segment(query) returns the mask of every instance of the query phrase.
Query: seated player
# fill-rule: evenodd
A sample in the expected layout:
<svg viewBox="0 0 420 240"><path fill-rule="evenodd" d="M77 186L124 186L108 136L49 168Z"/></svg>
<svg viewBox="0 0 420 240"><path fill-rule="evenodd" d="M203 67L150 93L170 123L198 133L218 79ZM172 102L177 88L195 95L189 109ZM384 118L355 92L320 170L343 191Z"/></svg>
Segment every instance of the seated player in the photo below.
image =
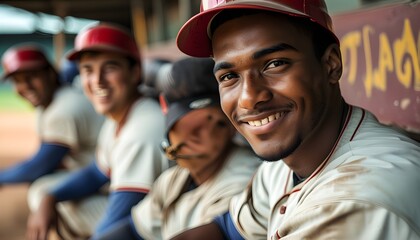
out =
<svg viewBox="0 0 420 240"><path fill-rule="evenodd" d="M161 140L164 136L164 125L163 116L158 102L141 94L137 87L143 82L140 52L134 38L130 32L124 28L113 24L106 24L102 23L86 29L78 34L75 41L75 50L68 55L69 59L78 61L82 86L84 92L92 103L96 111L106 117L98 139L96 161L87 167L73 174L53 189L42 199L36 212L31 215L28 221L28 239L44 239L48 233L48 229L54 224L56 214L60 219L59 223L65 223L71 239L85 238L105 231L117 222L130 214L131 207L141 201L151 188L153 183L160 174L170 166L169 162L162 153L160 147ZM109 183L109 195L101 196L101 189Z"/></svg>
<svg viewBox="0 0 420 240"><path fill-rule="evenodd" d="M156 84L162 89L161 98L161 106L166 114L166 124L167 142L164 142L163 147L169 159L176 161L177 166L167 170L156 180L151 191L142 202L133 207L130 217L122 221L115 227L96 239L168 239L188 229L211 222L215 216L227 211L231 197L243 190L246 186L260 162L249 148L234 145L233 138L236 132L220 107L218 85L212 74L214 63L210 58L187 58L175 62L166 78Z"/></svg>

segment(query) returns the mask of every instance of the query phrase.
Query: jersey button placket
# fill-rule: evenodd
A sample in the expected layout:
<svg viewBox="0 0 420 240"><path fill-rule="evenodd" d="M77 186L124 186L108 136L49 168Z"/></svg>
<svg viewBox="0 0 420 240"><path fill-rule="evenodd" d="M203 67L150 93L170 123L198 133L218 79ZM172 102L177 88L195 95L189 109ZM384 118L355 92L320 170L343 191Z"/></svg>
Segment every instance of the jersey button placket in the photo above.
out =
<svg viewBox="0 0 420 240"><path fill-rule="evenodd" d="M285 214L287 206L286 208L286 205L282 205L279 210L280 214L283 214L281 215Z"/></svg>

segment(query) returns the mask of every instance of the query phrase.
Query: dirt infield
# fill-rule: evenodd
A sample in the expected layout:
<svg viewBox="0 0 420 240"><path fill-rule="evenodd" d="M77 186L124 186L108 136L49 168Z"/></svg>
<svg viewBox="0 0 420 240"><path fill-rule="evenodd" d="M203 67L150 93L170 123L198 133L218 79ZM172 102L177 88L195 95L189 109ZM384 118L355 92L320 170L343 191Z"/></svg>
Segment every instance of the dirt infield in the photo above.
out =
<svg viewBox="0 0 420 240"><path fill-rule="evenodd" d="M21 161L30 155L37 149L38 143L36 136L34 116L34 112L0 112L0 169L10 166ZM7 186L0 186L0 205L1 209L0 218L0 240L20 240L24 239L28 209L26 197L28 187L27 183Z"/></svg>

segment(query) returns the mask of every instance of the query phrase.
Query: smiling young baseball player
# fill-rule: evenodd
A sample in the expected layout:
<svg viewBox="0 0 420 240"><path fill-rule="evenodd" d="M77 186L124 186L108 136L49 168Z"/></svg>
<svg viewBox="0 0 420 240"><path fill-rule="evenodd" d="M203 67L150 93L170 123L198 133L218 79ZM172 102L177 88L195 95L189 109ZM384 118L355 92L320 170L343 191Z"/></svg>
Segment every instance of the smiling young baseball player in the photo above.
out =
<svg viewBox="0 0 420 240"><path fill-rule="evenodd" d="M420 187L420 144L388 126L381 125L373 115L366 110L347 104L340 93L339 81L342 73L342 64L339 42L332 29L331 19L323 0L227 0L223 1L203 0L201 12L189 20L181 29L177 38L178 47L186 54L198 57L212 57L215 61L214 73L219 84L221 103L224 112L236 128L248 141L257 155L266 160L258 170L249 188L241 195L233 199L229 211L212 223L181 234L176 239L285 239L420 239Z"/></svg>
<svg viewBox="0 0 420 240"><path fill-rule="evenodd" d="M37 44L28 42L15 45L9 48L2 56L2 64L4 72L2 79L10 79L16 93L29 102L36 110L36 128L40 141L40 145L37 152L28 159L6 169L0 170L0 185L27 182L31 183L28 194L29 202L35 202L44 195L47 190L70 172L88 165L94 158L97 139L103 120L102 116L96 113L94 109L85 96L76 89L64 84L56 70L47 58L42 47ZM34 204L30 204L30 208L34 211Z"/></svg>
<svg viewBox="0 0 420 240"><path fill-rule="evenodd" d="M133 208L131 216L126 221L97 239L103 240L120 239L168 239L185 230L208 223L217 215L227 211L231 197L242 191L261 162L249 148L236 146L232 141L236 131L221 110L217 83L214 78L213 71L214 61L209 58L185 58L175 62L166 75L161 77L156 83L161 91L161 105L166 115L166 132L167 140L162 144L168 158L177 162L177 166L166 171L158 178L148 196Z"/></svg>
<svg viewBox="0 0 420 240"><path fill-rule="evenodd" d="M149 191L155 179L159 176L161 172L169 167L169 162L164 156L160 148L160 143L164 135L164 122L158 101L145 97L138 91L138 87L142 80L141 56L133 36L129 31L117 25L101 23L90 27L79 33L75 40L75 50L69 54L69 60L78 60L82 86L84 92L92 103L96 111L107 118L100 132L95 163L75 173L54 189L42 200L38 211L30 216L28 223L28 239L44 239L48 232L49 228L54 221L55 207L59 210L65 205L63 201L74 200L76 204L67 208L66 214L59 211L59 217L66 223L77 222L76 227L71 230L80 232L72 238L85 237L101 233L118 221L129 215L132 206L140 202ZM105 209L99 211L102 213L100 220L85 221L90 211L94 211L99 204L91 204L88 197L98 193L106 183L110 184L110 191ZM87 207L76 200L84 199L91 208Z"/></svg>

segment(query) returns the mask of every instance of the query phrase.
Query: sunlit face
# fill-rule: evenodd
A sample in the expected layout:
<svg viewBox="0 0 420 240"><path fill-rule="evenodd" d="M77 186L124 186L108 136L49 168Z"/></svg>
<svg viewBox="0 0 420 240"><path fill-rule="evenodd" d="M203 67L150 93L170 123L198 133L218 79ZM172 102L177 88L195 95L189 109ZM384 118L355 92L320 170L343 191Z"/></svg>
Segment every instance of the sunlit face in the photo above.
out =
<svg viewBox="0 0 420 240"><path fill-rule="evenodd" d="M56 81L55 74L52 70L46 68L46 69L30 71L19 72L12 75L11 78L15 91L21 96L31 103L35 107L40 106L47 107L52 100L54 93L54 91L57 85Z"/></svg>
<svg viewBox="0 0 420 240"><path fill-rule="evenodd" d="M234 133L234 129L225 115L219 107L206 107L208 108L199 109L191 111L178 120L171 129L169 133L169 139L172 145L177 145L182 142L186 144L176 153L180 155L200 155L205 157L199 157L198 161L194 162L190 160L180 159L177 160L178 164L187 168L191 167L195 164L202 166L208 165L215 161L223 152L231 141L232 137Z"/></svg>
<svg viewBox="0 0 420 240"><path fill-rule="evenodd" d="M272 161L287 157L294 152L308 145L307 140L316 134L321 123L327 115L327 106L331 97L332 88L328 81L327 73L320 60L315 57L312 43L309 33L303 31L282 17L263 14L257 14L242 17L225 22L216 29L212 39L216 78L219 82L222 108L235 127L248 141L257 155L264 159Z"/></svg>
<svg viewBox="0 0 420 240"><path fill-rule="evenodd" d="M79 68L81 80L84 92L90 100L98 113L116 118L124 114L125 110L137 88L140 74L139 69L131 66L129 60L125 57L119 54L109 53L86 53L81 56Z"/></svg>

